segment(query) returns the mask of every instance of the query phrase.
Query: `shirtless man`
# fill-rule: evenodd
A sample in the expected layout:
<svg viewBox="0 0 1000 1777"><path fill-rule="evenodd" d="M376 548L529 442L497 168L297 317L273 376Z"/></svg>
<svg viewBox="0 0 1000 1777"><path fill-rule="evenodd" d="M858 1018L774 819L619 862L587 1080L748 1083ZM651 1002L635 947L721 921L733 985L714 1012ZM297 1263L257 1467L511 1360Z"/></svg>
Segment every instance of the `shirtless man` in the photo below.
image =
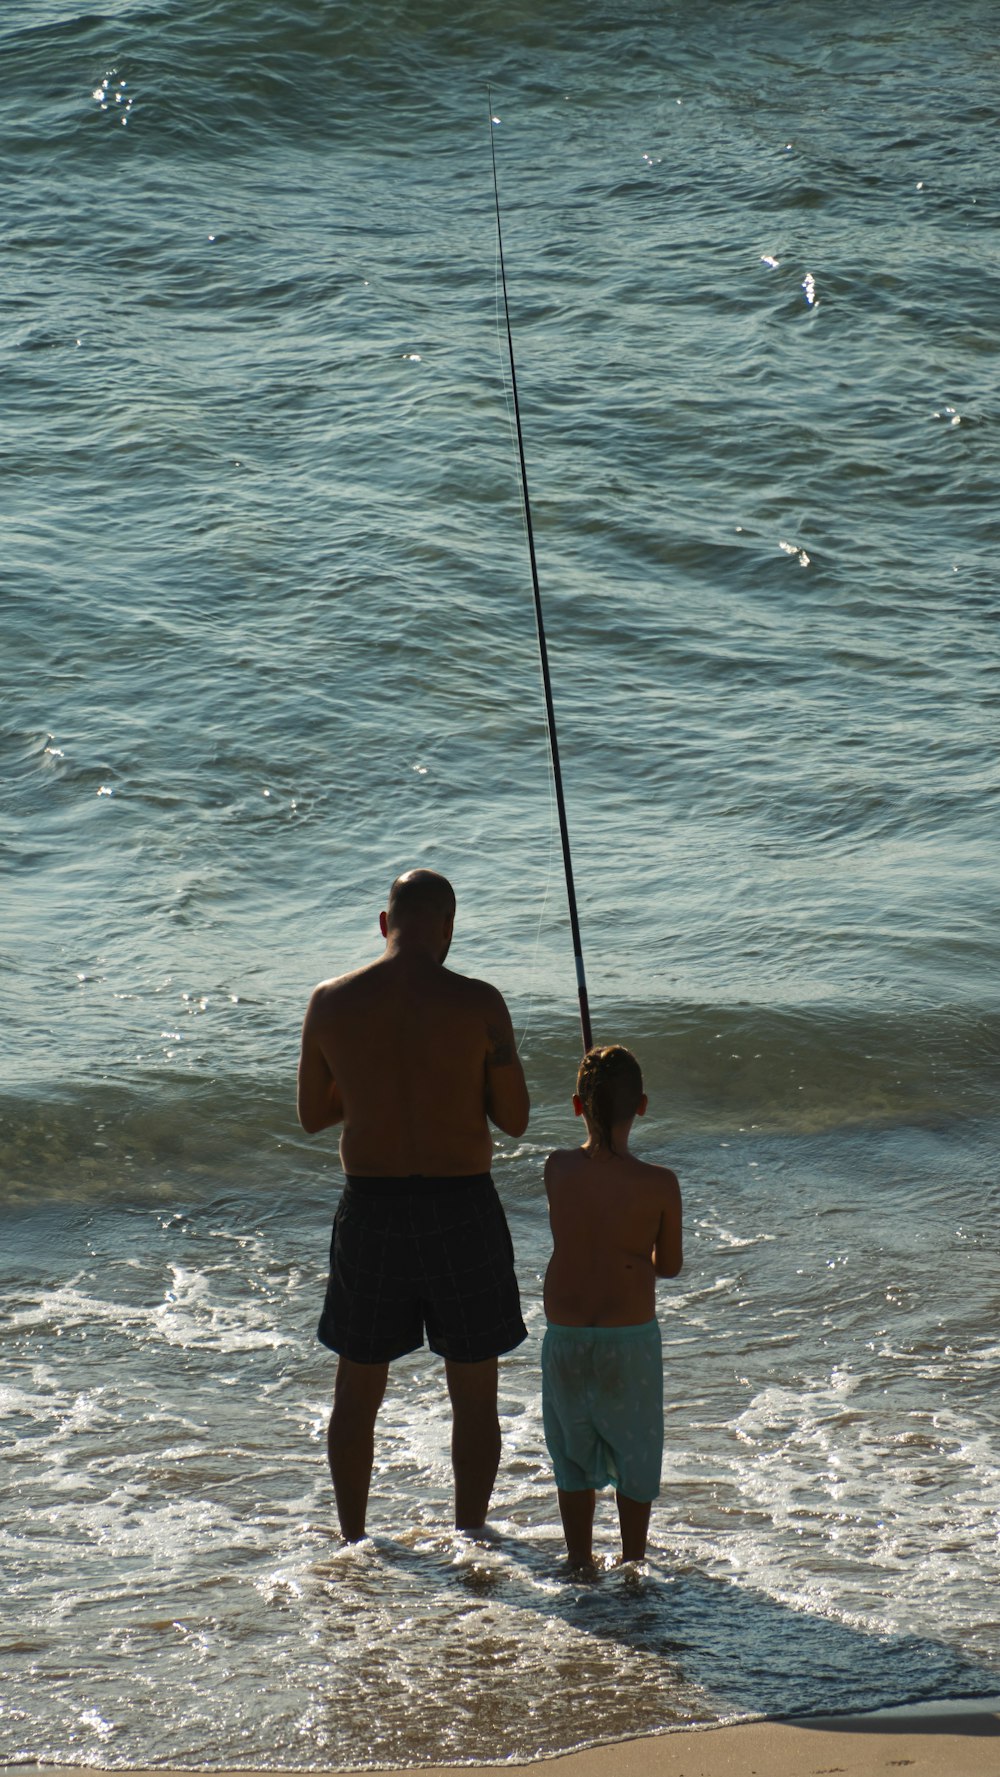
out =
<svg viewBox="0 0 1000 1777"><path fill-rule="evenodd" d="M318 1338L339 1355L327 1444L341 1531L347 1541L363 1539L374 1451L374 1428L392 1360L422 1346L425 1325L430 1348L443 1358L452 1408L456 1528L473 1532L484 1525L501 1452L497 1407L498 1357L525 1339L507 1221L490 1176L492 1144L489 1122L515 1138L528 1126L529 1099L507 1007L497 989L444 968L455 917L455 894L444 876L419 868L396 879L379 923L387 947L376 961L315 988L305 1016L298 1076L298 1117L307 1134L341 1123L340 1154L347 1182L332 1227L329 1280Z"/></svg>

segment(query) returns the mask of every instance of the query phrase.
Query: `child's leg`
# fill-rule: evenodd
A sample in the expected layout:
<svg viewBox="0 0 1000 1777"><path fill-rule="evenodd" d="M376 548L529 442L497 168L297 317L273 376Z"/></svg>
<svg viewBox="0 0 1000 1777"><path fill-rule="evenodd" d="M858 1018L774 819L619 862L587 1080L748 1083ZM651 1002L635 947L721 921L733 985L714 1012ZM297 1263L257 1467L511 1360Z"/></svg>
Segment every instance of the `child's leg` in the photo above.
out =
<svg viewBox="0 0 1000 1777"><path fill-rule="evenodd" d="M559 1506L570 1563L575 1566L587 1566L593 1563L592 1540L596 1495L594 1489L567 1491L557 1488Z"/></svg>
<svg viewBox="0 0 1000 1777"><path fill-rule="evenodd" d="M616 1495L622 1543L622 1561L643 1561L645 1555L652 1502L637 1501L618 1491Z"/></svg>

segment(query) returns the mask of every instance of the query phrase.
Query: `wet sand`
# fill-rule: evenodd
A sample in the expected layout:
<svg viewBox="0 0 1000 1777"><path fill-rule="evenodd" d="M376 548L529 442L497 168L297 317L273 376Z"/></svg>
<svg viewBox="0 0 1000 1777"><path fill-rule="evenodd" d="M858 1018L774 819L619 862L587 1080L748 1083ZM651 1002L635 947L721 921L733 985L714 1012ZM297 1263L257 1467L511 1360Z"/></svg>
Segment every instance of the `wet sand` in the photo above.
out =
<svg viewBox="0 0 1000 1777"><path fill-rule="evenodd" d="M897 1777L1000 1777L1000 1696L969 1703L926 1705L862 1715L672 1731L539 1761L537 1765L421 1767L422 1777L454 1777L455 1771L473 1769L478 1777L509 1777L512 1771L541 1769L553 1777ZM46 1777L79 1777L81 1767L45 1766ZM0 1766L1 1777L20 1777L39 1766ZM198 1770L220 1772L220 1777L239 1777L212 1765L209 1749ZM174 1777L162 1769L156 1772L134 1771L130 1777ZM383 1773L381 1777L410 1777L403 1771Z"/></svg>

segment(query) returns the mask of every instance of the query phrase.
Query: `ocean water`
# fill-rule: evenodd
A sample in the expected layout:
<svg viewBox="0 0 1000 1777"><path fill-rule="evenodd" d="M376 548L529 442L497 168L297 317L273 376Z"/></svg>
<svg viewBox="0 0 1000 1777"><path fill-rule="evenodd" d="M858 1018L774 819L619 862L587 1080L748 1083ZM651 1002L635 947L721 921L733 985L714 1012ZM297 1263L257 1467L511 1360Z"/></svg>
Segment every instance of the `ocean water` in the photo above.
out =
<svg viewBox="0 0 1000 1777"><path fill-rule="evenodd" d="M997 1360L998 771L998 46L992 5L747 3L450 8L419 0L349 9L335 0L7 0L0 23L2 801L2 1560L0 1758L107 1766L359 1767L523 1759L674 1726L1000 1691ZM454 965L497 981L510 1003L534 1103L527 1137L496 1147L531 1337L502 1367L503 1462L486 1546L450 1532L449 1426L439 1366L425 1354L396 1365L380 1426L368 1544L340 1547L323 1447L333 1363L313 1339L340 1176L333 1143L298 1132L293 1103L299 1020L314 981L375 955L388 881L415 862L445 869L459 893ZM539 1409L544 1152L576 1138L569 1104L580 1041L499 310L490 136L495 142L525 442L595 1036L635 1047L651 1094L640 1150L677 1166L685 1196L687 1265L660 1293L667 1359L667 1455L647 1565L582 1583L564 1571Z"/></svg>

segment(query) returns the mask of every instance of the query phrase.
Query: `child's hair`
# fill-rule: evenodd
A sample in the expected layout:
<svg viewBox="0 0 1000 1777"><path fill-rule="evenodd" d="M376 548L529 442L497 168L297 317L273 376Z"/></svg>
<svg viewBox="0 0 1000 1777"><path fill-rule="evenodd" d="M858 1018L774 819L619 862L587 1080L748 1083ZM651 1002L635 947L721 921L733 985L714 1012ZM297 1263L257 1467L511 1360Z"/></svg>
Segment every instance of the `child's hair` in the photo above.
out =
<svg viewBox="0 0 1000 1777"><path fill-rule="evenodd" d="M577 1093L582 1103L589 1127L597 1137L599 1144L614 1152L612 1134L615 1125L635 1115L643 1095L643 1082L640 1066L634 1055L624 1046L616 1044L592 1048L585 1055L580 1065L577 1080Z"/></svg>

